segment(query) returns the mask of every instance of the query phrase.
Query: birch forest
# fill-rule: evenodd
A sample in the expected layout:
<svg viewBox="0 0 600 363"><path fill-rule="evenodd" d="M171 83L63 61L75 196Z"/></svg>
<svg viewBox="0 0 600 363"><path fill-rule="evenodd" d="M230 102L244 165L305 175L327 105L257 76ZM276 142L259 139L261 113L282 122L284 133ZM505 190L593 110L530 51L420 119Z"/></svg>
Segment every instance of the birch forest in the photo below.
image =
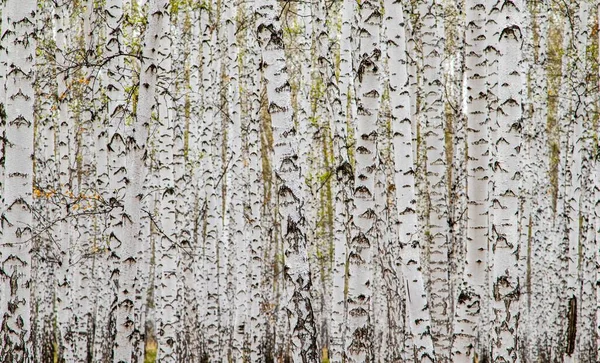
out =
<svg viewBox="0 0 600 363"><path fill-rule="evenodd" d="M591 0L0 0L0 363L194 363L199 362L326 363L435 362L442 363L594 363L600 361L600 3Z"/></svg>

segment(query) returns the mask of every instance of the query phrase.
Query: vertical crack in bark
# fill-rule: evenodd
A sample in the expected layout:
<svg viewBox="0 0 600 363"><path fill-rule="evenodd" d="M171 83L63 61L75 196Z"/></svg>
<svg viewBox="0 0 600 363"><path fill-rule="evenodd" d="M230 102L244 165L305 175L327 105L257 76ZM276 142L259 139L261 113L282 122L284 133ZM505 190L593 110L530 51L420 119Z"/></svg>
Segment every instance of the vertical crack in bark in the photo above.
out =
<svg viewBox="0 0 600 363"><path fill-rule="evenodd" d="M577 298L573 295L569 300L568 320L567 335L566 353L570 356L574 353L576 338L577 313Z"/></svg>

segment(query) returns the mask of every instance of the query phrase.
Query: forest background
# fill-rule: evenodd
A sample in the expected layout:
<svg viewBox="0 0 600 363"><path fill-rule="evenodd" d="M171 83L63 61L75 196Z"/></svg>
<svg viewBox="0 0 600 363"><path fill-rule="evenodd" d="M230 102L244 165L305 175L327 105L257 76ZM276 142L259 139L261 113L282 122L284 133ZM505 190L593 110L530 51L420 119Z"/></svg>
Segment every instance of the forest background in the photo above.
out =
<svg viewBox="0 0 600 363"><path fill-rule="evenodd" d="M599 7L596 1L371 0L249 1L127 0L3 0L0 37L0 362L410 362L596 362L600 356L600 240Z"/></svg>

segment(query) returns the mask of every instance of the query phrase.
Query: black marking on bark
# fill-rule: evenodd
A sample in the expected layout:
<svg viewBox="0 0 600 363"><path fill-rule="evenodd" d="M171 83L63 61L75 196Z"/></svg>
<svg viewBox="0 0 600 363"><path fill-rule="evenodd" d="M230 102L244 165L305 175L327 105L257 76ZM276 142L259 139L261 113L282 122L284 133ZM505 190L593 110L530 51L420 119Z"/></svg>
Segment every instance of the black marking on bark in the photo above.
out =
<svg viewBox="0 0 600 363"><path fill-rule="evenodd" d="M566 352L570 357L574 353L576 338L577 311L577 298L573 295L569 300L568 320L567 335L567 341Z"/></svg>

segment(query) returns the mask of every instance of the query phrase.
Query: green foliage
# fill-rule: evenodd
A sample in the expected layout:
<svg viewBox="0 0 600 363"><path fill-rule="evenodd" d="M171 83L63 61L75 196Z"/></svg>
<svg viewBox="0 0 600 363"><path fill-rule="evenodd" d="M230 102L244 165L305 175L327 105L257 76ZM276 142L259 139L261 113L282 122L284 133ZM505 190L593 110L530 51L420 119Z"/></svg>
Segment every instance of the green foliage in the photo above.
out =
<svg viewBox="0 0 600 363"><path fill-rule="evenodd" d="M152 340L151 340L146 343L145 350L145 352L144 363L152 363L156 362L157 349L157 345L156 341Z"/></svg>
<svg viewBox="0 0 600 363"><path fill-rule="evenodd" d="M182 1L180 0L170 0L170 7L171 19L177 19L177 17Z"/></svg>
<svg viewBox="0 0 600 363"><path fill-rule="evenodd" d="M290 26L286 27L283 27L284 34L285 36L290 38L294 38L302 34L303 34L303 29L300 23L298 22L293 22Z"/></svg>

